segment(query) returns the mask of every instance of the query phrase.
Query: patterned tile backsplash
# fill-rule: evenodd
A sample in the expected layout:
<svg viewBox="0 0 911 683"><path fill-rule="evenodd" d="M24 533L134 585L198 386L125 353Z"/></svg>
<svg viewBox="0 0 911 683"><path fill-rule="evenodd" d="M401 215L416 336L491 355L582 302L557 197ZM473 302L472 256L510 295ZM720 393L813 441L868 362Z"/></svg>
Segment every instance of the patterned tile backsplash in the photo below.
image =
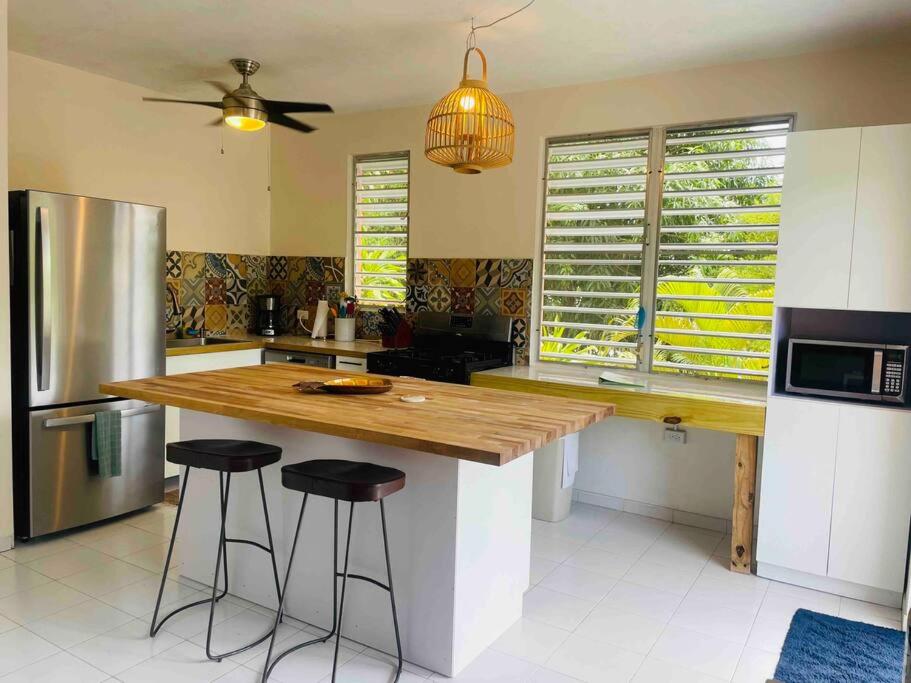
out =
<svg viewBox="0 0 911 683"><path fill-rule="evenodd" d="M168 251L165 269L167 288L167 324L169 328L204 326L209 334L227 336L246 332L253 329L257 294L281 294L283 328L294 330L297 308L308 308L313 316L319 299L337 301L344 288L345 258L341 257L264 256L178 251ZM410 317L422 310L480 315L503 314L512 319L516 364L527 364L529 356L527 337L531 310L532 259L409 259L407 267L406 315ZM358 337L378 338L379 315L374 311L362 308L357 321Z"/></svg>
<svg viewBox="0 0 911 683"><path fill-rule="evenodd" d="M297 257L246 255L181 251L168 251L165 270L167 286L166 321L169 328L198 328L204 325L209 334L220 336L243 333L252 330L255 321L256 295L273 293L282 295L282 322L285 329L294 329L296 309L304 307L315 311L317 301L322 298L337 299L344 287L344 257Z"/></svg>
<svg viewBox="0 0 911 683"><path fill-rule="evenodd" d="M531 316L532 282L533 264L531 259L409 259L407 269L406 310L410 315L422 310L479 315L499 314L509 316L512 320L516 364L528 364L529 355L527 340L528 322Z"/></svg>

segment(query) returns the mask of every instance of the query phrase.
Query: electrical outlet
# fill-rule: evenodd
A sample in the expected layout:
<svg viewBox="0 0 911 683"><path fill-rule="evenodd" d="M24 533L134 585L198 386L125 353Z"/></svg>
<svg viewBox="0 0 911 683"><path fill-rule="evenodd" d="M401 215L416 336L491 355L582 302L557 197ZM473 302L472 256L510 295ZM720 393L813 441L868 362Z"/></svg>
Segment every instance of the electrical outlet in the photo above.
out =
<svg viewBox="0 0 911 683"><path fill-rule="evenodd" d="M299 322L303 323L309 320L309 310L301 308L297 309L297 318Z"/></svg>
<svg viewBox="0 0 911 683"><path fill-rule="evenodd" d="M686 431L681 429L665 428L664 433L664 440L670 442L681 445L686 444Z"/></svg>

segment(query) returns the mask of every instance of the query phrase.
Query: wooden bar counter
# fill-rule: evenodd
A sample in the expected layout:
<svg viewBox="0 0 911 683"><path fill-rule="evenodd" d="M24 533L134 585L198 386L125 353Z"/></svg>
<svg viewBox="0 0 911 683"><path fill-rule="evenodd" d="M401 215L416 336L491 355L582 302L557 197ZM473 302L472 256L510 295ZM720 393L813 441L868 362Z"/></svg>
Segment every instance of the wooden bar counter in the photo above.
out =
<svg viewBox="0 0 911 683"><path fill-rule="evenodd" d="M283 449L281 465L317 458L343 458L391 466L406 472L406 487L386 500L390 549L405 659L448 676L456 675L522 616L522 598L529 585L531 525L532 457L522 457L548 443L613 415L611 404L390 377L394 388L386 394L351 396L300 393L292 386L297 382L361 375L310 367L267 365L145 379L102 385L102 392L181 408L181 438L240 438L276 444ZM295 562L286 604L289 615L328 629L331 622L333 501L313 496L308 503L300 542L306 550ZM178 534L185 577L212 584L219 523L219 481L216 472L191 471ZM352 583L345 598L344 635L386 652L395 652L387 594L367 584ZM276 607L267 558L241 546L228 552L231 592L268 608ZM264 539L257 477L240 474L232 477L226 529L230 538ZM384 561L377 505L356 505L351 546L351 572L381 577ZM280 567L284 566L302 495L282 488L278 465L262 471ZM424 403L401 402L402 395L424 395Z"/></svg>
<svg viewBox="0 0 911 683"><path fill-rule="evenodd" d="M617 416L650 420L662 423L727 432L735 434L731 556L730 567L733 571L747 573L751 572L758 437L763 436L766 405L766 384L737 382L611 369L611 373L626 378L637 385L603 384L598 377L605 368L551 363L536 364L503 368L472 374L472 384L479 387L495 388L546 396L604 402L613 406Z"/></svg>

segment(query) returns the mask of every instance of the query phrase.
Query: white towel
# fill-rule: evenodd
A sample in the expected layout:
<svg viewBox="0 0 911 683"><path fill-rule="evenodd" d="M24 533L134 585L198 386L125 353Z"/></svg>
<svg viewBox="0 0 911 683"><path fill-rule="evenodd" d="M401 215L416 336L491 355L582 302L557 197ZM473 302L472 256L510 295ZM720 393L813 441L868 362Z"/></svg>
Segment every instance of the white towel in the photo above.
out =
<svg viewBox="0 0 911 683"><path fill-rule="evenodd" d="M562 488L568 488L573 486L576 473L579 467L579 433L577 432L566 436L562 440L563 444L563 465Z"/></svg>

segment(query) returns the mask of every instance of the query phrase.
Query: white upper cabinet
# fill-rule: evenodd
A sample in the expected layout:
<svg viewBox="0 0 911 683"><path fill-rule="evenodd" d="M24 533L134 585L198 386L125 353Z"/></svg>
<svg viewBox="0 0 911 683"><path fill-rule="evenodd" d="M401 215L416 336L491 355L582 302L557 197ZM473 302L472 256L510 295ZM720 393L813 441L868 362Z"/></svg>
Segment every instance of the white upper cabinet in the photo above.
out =
<svg viewBox="0 0 911 683"><path fill-rule="evenodd" d="M903 589L909 525L911 517L911 458L908 453L911 442L911 414L907 411L873 407L842 405L839 410L838 435L828 573L829 577L900 593ZM820 479L825 479L828 473L821 473ZM765 478L761 495L765 496ZM835 430L831 426L826 433Z"/></svg>
<svg viewBox="0 0 911 683"><path fill-rule="evenodd" d="M824 576L827 568L839 406L835 403L776 397L770 397L767 408L765 437L763 449L757 556L759 562Z"/></svg>
<svg viewBox="0 0 911 683"><path fill-rule="evenodd" d="M775 303L781 307L843 309L848 306L856 192L862 128L841 129L791 133L788 139L780 224L779 247Z"/></svg>
<svg viewBox="0 0 911 683"><path fill-rule="evenodd" d="M911 124L862 128L862 133L854 231L854 245L850 271L850 290L848 308L856 310L911 312L911 170Z"/></svg>

